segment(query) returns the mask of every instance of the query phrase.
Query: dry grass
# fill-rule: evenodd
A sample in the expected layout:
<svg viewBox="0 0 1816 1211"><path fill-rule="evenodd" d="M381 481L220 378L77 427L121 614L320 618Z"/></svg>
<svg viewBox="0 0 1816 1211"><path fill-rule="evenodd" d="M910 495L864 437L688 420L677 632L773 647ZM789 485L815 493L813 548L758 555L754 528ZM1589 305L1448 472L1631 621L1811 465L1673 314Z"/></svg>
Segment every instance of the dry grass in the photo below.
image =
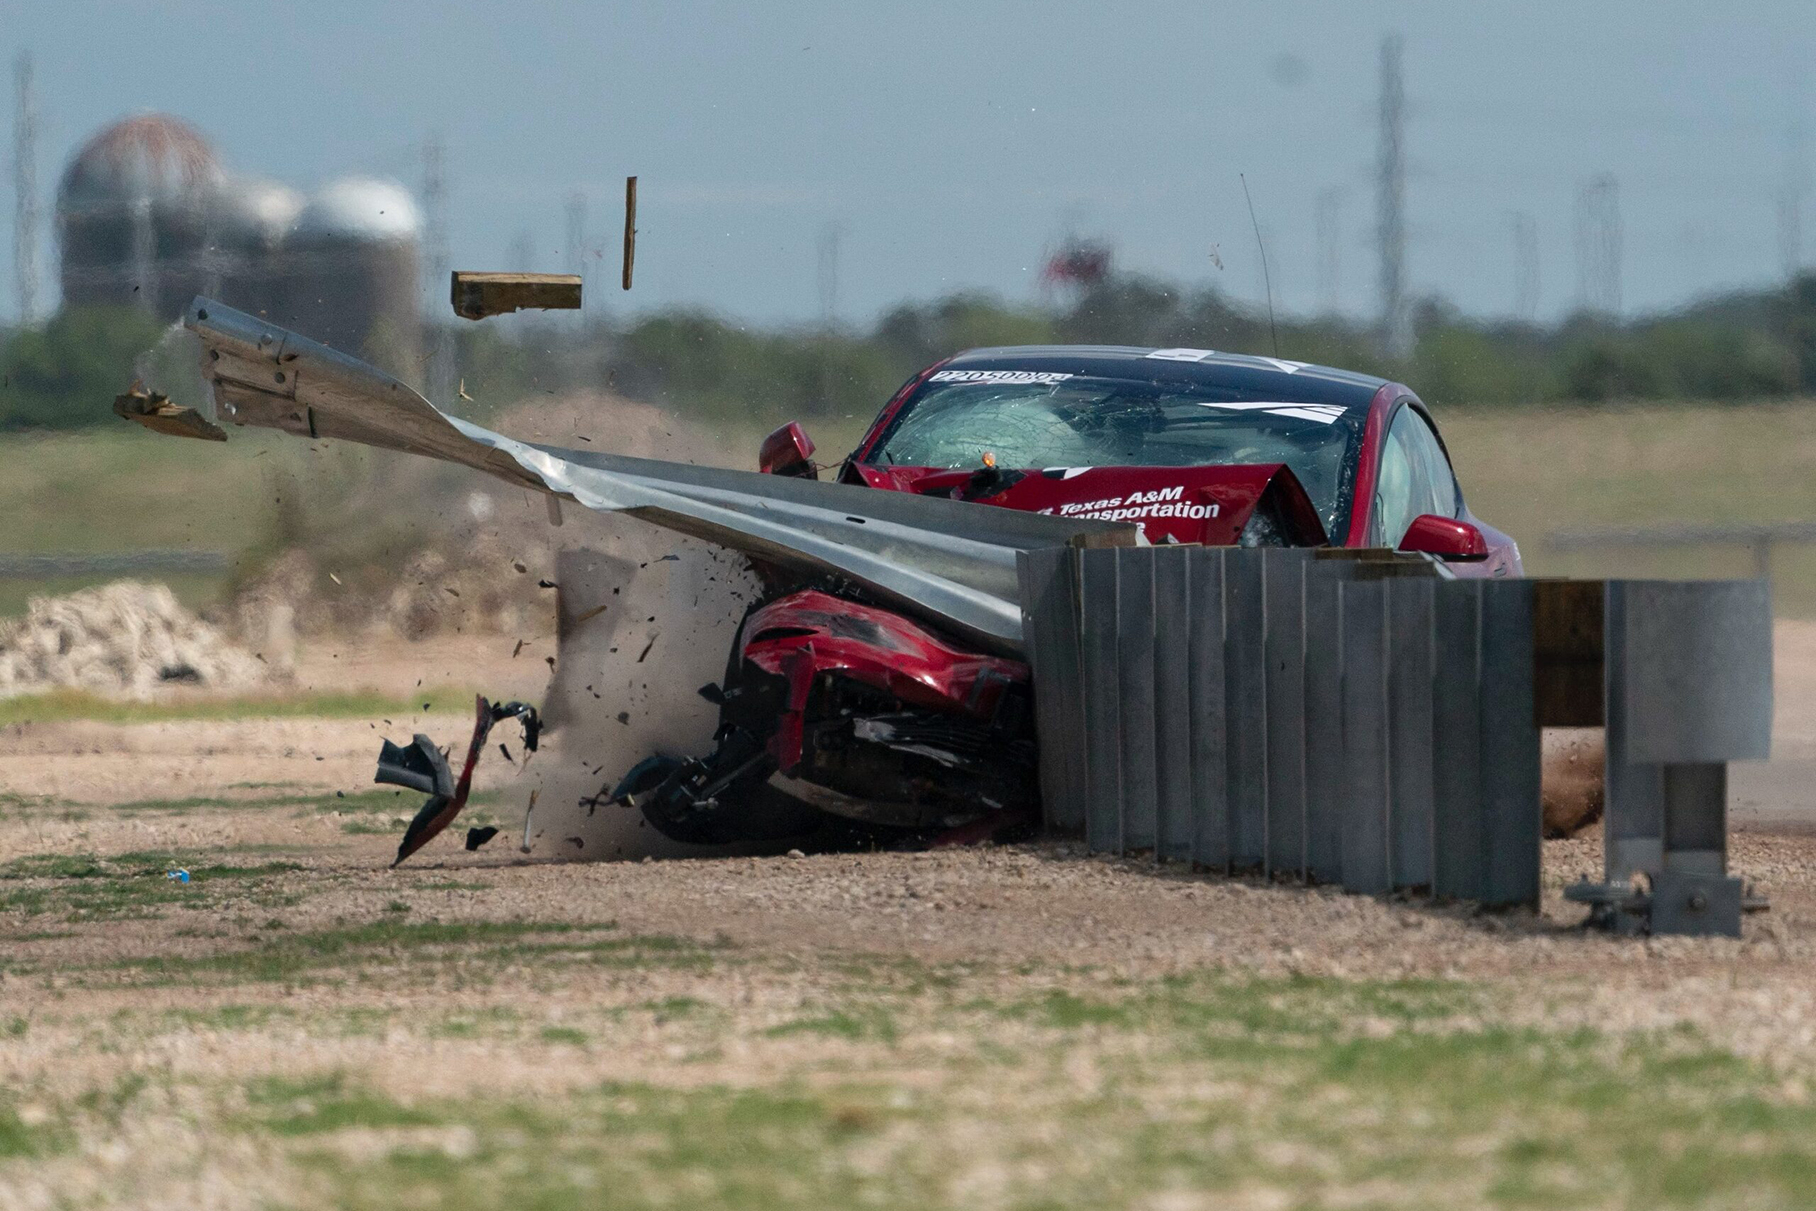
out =
<svg viewBox="0 0 1816 1211"><path fill-rule="evenodd" d="M1649 526L1676 523L1816 521L1816 406L1799 401L1741 406L1702 405L1448 411L1438 418L1473 510L1519 540L1529 572L1548 575L1751 576L1751 556L1737 547L1663 551L1617 550L1563 553L1546 549L1545 538L1560 530L1596 526ZM1789 547L1774 556L1779 612L1803 617L1816 613L1816 547Z"/></svg>
<svg viewBox="0 0 1816 1211"><path fill-rule="evenodd" d="M593 1207L1803 1207L1816 1195L1816 1007L1811 1001L1810 846L1743 837L1741 868L1767 874L1780 906L1747 942L1618 943L1576 933L1555 888L1594 856L1584 841L1553 845L1547 916L1503 919L1083 859L1060 848L587 865L518 861L503 840L471 856L447 838L396 872L384 867L412 797L353 787L237 785L224 776L211 795L84 807L79 845L49 840L0 866L0 1206L368 1208ZM46 829L66 804L22 797L5 808L14 835ZM471 815L512 817L515 799L487 794Z"/></svg>

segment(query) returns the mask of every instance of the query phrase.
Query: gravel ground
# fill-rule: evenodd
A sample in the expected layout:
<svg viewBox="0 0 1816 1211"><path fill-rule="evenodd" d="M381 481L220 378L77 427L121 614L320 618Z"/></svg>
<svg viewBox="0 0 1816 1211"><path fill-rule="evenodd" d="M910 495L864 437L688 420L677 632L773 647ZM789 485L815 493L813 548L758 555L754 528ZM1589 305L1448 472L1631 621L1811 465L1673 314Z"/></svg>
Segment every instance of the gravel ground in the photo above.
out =
<svg viewBox="0 0 1816 1211"><path fill-rule="evenodd" d="M1542 910L1504 914L1198 875L1176 866L1088 857L1068 843L889 853L577 862L639 832L611 808L581 822L583 849L556 835L518 852L522 806L548 773L585 760L555 743L528 767L487 754L473 814L506 830L475 854L448 834L396 871L387 866L415 798L375 793L369 779L379 734L460 737L465 717L20 724L0 729L0 1205L149 1207L387 1205L397 1151L423 1148L496 1177L467 1120L432 1123L408 1107L580 1099L623 1087L705 1099L715 1090L871 1089L883 1109L832 1101L824 1156L854 1163L882 1144L839 1134L908 1098L942 1099L927 1140L982 1128L1000 1135L938 1183L938 1163L914 1152L942 1202L1010 1206L1062 1188L1046 1177L1017 1187L1015 1156L1049 1155L1065 1114L1096 1113L1122 1081L1141 1091L1101 1138L1126 1146L1154 1122L1190 1123L1219 1099L1254 1108L1259 1136L1292 1129L1295 1099L1217 1065L1172 1070L1156 1060L1186 1036L1106 1031L1092 1006L1225 982L1346 1003L1330 1031L1392 1043L1407 1031L1538 1031L1551 1048L1580 1028L1603 1038L1693 1039L1759 1068L1742 1092L1801 1113L1816 1075L1816 829L1802 799L1815 755L1816 644L1800 631L1781 641L1779 761L1736 774L1733 867L1772 897L1740 939L1617 939L1586 931L1561 888L1599 868L1599 837L1547 842ZM1340 1145L1297 1136L1255 1141L1256 1169L1219 1199L1122 1196L1095 1182L1131 1159L1112 1148L1082 1168L1069 1197L1140 1206L1287 1206L1314 1179L1333 1205L1457 1205L1444 1172L1389 1181ZM275 1094L346 1080L405 1109L349 1111L354 1125L331 1133L338 1165L384 1174L364 1204L353 1188L297 1185L313 1161L280 1145L289 1126L245 1134ZM1051 1053L1050 1069L1005 1071L989 1095L967 1075L989 1057ZM465 663L449 649L446 668L496 683L522 673L500 652ZM356 660L398 694L416 688L396 653L362 652ZM1521 1148L1513 1123L1453 1143L1467 1173L1473 1148ZM1436 1025L1375 1002L1405 995L1445 1002ZM1630 1188L1576 1197L1580 1206L1640 1205ZM699 1193L645 1173L653 1202ZM1794 1184L1740 1205L1795 1205ZM188 886L161 877L176 865L196 873ZM310 1107L339 1093L282 1094ZM1569 1050L1530 1063L1576 1065ZM1293 1170L1302 1151L1323 1177Z"/></svg>

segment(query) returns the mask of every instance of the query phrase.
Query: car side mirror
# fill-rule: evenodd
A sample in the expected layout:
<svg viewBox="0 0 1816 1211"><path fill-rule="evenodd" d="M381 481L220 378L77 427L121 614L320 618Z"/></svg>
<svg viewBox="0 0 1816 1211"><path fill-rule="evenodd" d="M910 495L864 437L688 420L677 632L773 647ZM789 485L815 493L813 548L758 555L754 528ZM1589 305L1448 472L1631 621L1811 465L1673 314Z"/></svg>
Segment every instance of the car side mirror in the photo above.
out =
<svg viewBox="0 0 1816 1211"><path fill-rule="evenodd" d="M1398 545L1398 550L1431 554L1448 561L1476 561L1485 559L1490 554L1486 538L1478 527L1468 522L1432 514L1423 514L1414 519Z"/></svg>
<svg viewBox="0 0 1816 1211"><path fill-rule="evenodd" d="M762 473L796 477L816 478L816 473L810 459L815 450L815 445L800 423L792 421L766 436L759 449L759 469Z"/></svg>

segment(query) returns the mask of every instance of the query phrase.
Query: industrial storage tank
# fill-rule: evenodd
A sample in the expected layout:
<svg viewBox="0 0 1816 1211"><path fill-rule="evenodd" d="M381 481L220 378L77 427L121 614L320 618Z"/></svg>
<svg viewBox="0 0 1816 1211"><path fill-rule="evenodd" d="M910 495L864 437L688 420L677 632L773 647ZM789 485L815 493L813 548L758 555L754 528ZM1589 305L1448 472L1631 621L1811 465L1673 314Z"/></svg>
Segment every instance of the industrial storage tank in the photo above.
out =
<svg viewBox="0 0 1816 1211"><path fill-rule="evenodd" d="M218 270L212 254L211 222L215 203L225 175L213 148L194 128L170 115L147 113L125 119L97 133L69 163L59 185L57 217L62 254L61 276L64 305L136 304L176 315Z"/></svg>
<svg viewBox="0 0 1816 1211"><path fill-rule="evenodd" d="M281 183L265 179L234 176L220 189L214 214L213 236L223 270L219 282L206 293L228 304L276 321L280 319L272 309L282 295L283 245L293 231L306 202L300 192Z"/></svg>
<svg viewBox="0 0 1816 1211"><path fill-rule="evenodd" d="M376 363L409 380L420 379L419 251L421 218L410 192L395 182L371 178L345 178L326 185L307 201L282 249L283 277L278 306L296 331Z"/></svg>

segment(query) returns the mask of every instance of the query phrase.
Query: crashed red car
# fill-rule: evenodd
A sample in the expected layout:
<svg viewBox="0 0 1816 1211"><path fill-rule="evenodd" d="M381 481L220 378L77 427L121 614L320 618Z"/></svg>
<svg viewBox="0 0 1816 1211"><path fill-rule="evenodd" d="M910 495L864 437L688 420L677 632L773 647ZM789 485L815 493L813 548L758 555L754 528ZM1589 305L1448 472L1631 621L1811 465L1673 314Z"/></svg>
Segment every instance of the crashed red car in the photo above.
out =
<svg viewBox="0 0 1816 1211"><path fill-rule="evenodd" d="M1133 523L1148 542L1220 545L1390 547L1438 556L1459 576L1519 576L1516 544L1470 513L1429 410L1408 388L1378 378L1284 360L1201 350L1063 346L975 349L919 373L892 398L835 476L841 482L1037 513ZM626 774L610 796L637 805L661 832L685 842L717 842L779 836L813 827L819 813L927 835L965 836L1037 816L1036 747L1026 664L977 651L837 582L805 585L769 568L770 595L743 620L723 683L702 690L722 708L715 750L695 759L651 757ZM792 423L764 441L759 464L768 473L814 477L813 443Z"/></svg>

